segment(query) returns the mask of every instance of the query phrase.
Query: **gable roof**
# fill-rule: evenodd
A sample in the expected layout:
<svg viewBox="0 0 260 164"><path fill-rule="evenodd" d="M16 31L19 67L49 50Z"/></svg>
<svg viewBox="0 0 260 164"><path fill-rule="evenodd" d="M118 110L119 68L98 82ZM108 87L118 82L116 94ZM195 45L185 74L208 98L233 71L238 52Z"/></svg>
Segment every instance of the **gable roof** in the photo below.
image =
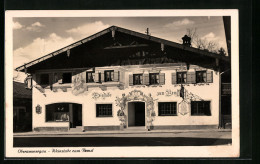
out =
<svg viewBox="0 0 260 164"><path fill-rule="evenodd" d="M28 68L39 63L57 55L61 54L61 53L78 46L83 44L103 35L113 31L117 31L130 35L134 36L151 41L166 45L172 47L195 53L209 57L219 59L230 63L230 59L228 57L210 52L192 47L185 46L185 45L174 42L156 37L137 32L123 28L115 26L110 27L90 36L78 41L71 44L67 46L53 52L34 60L16 68L15 70L18 71L25 71L25 68Z"/></svg>
<svg viewBox="0 0 260 164"><path fill-rule="evenodd" d="M32 90L28 89L26 89L26 85L23 83L13 81L13 97L16 98L23 98L32 99Z"/></svg>

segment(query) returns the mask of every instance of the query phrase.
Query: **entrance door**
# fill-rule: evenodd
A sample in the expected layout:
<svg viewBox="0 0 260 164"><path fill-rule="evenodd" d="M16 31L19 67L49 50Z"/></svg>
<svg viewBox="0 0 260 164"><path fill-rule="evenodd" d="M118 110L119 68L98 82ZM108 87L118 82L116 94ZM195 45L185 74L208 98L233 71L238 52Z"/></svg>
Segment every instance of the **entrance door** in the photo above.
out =
<svg viewBox="0 0 260 164"><path fill-rule="evenodd" d="M145 126L145 103L143 102L129 102L128 105L128 126Z"/></svg>
<svg viewBox="0 0 260 164"><path fill-rule="evenodd" d="M75 128L77 126L82 126L82 105L78 104L72 104L72 114L71 118L73 118L69 121L71 121L71 128Z"/></svg>

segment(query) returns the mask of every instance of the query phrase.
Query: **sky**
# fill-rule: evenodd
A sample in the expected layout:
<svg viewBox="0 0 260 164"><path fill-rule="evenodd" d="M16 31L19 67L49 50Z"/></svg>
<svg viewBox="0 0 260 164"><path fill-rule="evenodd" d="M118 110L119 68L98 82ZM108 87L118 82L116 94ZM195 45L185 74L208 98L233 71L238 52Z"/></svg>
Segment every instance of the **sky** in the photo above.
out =
<svg viewBox="0 0 260 164"><path fill-rule="evenodd" d="M201 16L199 17L79 17L77 18L73 17L68 18L54 17L39 17L13 18L13 67L15 68L40 57L66 46L72 43L96 33L113 25L128 29L142 33L145 33L147 27L149 29L150 35L175 42L180 43L181 39L186 33L186 28L196 28L200 38L218 43L218 47L223 47L226 51L226 44L224 28L222 17L215 17ZM21 73L18 74L17 81L23 81L26 76ZM17 77L17 72L14 72L14 76Z"/></svg>

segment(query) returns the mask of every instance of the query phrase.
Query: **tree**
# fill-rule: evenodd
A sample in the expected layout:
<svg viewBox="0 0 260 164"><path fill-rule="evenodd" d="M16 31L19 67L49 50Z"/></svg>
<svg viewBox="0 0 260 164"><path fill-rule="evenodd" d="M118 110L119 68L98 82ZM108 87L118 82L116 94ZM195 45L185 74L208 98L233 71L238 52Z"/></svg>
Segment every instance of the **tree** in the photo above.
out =
<svg viewBox="0 0 260 164"><path fill-rule="evenodd" d="M203 50L211 52L218 53L218 43L213 41L209 41L206 39L204 39L200 38L198 34L197 33L197 28L187 28L186 31L186 35L190 37L191 39L191 44L193 45L197 48Z"/></svg>

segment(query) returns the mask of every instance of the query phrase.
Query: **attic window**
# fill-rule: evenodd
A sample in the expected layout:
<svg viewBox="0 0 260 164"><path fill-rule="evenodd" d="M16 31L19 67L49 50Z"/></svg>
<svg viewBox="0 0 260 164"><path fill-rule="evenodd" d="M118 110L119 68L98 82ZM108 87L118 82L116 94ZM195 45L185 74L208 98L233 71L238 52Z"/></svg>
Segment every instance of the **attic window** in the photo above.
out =
<svg viewBox="0 0 260 164"><path fill-rule="evenodd" d="M72 73L63 73L62 78L62 82L65 83L71 83L72 81Z"/></svg>

